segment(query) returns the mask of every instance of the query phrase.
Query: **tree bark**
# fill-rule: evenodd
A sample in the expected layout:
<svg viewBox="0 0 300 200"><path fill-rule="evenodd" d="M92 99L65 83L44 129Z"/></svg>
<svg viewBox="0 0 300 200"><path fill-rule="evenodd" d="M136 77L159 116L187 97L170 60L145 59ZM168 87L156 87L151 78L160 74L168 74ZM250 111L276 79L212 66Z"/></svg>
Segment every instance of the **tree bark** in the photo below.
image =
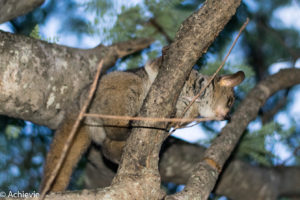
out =
<svg viewBox="0 0 300 200"><path fill-rule="evenodd" d="M43 0L0 0L0 14L1 12L0 19L0 24L13 19L17 17L25 14L29 12L39 6L45 1Z"/></svg>
<svg viewBox="0 0 300 200"><path fill-rule="evenodd" d="M31 121L36 124L45 125L53 129L57 128L58 124L62 121L66 108L71 107L78 108L78 99L83 91L92 81L99 60L104 59L104 71L115 64L117 59L141 50L149 46L153 41L149 39L140 39L119 43L109 46L100 45L95 48L86 50L82 49L77 49L50 43L24 36L12 34L0 31L0 114Z"/></svg>

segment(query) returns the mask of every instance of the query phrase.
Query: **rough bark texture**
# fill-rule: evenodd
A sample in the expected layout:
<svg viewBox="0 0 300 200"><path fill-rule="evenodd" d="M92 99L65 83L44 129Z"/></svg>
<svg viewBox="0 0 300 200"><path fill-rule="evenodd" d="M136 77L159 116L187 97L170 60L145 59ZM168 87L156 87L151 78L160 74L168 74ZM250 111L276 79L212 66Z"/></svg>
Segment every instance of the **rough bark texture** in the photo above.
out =
<svg viewBox="0 0 300 200"><path fill-rule="evenodd" d="M37 124L44 125L55 129L63 118L66 108L71 107L77 107L77 100L84 88L87 88L93 78L98 63L100 59L104 59L104 70L114 65L117 59L147 47L152 41L148 39L139 39L109 46L100 45L96 48L87 50L71 48L50 43L19 35L15 35L0 31L0 114L31 121Z"/></svg>
<svg viewBox="0 0 300 200"><path fill-rule="evenodd" d="M39 6L45 1L43 0L0 0L0 14L1 12L0 19L0 24L13 19L17 17L25 14L29 12Z"/></svg>
<svg viewBox="0 0 300 200"><path fill-rule="evenodd" d="M197 164L184 190L179 193L174 195L171 199L190 199L196 195L201 196L202 191L198 188L208 187L209 183L211 183L211 190L215 184L220 172L217 168L222 168L238 142L240 138L250 121L252 121L257 115L260 108L271 95L275 92L282 89L287 88L300 83L300 69L288 69L286 70L282 70L278 73L263 80L249 93L232 117L231 122L221 131L220 136L216 138L205 152L203 157L212 160L217 167L212 166L211 164L204 160ZM207 195L202 198L207 199ZM260 189L268 189L264 187Z"/></svg>

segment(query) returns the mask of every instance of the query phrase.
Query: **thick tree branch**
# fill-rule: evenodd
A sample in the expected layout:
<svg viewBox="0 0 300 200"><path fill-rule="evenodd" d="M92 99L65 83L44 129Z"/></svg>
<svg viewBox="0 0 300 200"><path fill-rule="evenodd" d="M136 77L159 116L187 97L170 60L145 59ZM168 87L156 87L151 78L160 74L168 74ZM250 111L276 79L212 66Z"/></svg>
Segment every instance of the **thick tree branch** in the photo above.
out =
<svg viewBox="0 0 300 200"><path fill-rule="evenodd" d="M13 19L17 17L25 14L29 12L39 6L45 1L43 0L0 0L0 14L1 12L0 19L0 24Z"/></svg>
<svg viewBox="0 0 300 200"><path fill-rule="evenodd" d="M209 148L205 151L204 156L205 160L198 163L184 190L180 193L173 196L176 199L192 196L200 190L198 189L204 185L211 185L211 191L220 173L219 168L222 168L238 142L243 132L251 120L252 121L256 117L260 108L271 95L277 91L300 83L300 69L285 69L274 75L269 77L262 81L253 89L249 93L244 101L243 101L234 114L230 123L221 131L220 136L215 139ZM211 162L207 162L208 158Z"/></svg>
<svg viewBox="0 0 300 200"><path fill-rule="evenodd" d="M109 46L100 45L96 48L87 50L71 48L49 43L20 35L16 35L0 31L0 114L31 121L38 124L45 125L51 128L56 128L63 118L66 108L71 107L78 109L76 101L85 88L90 84L96 70L96 66L100 59L104 58L104 70L114 65L116 61L120 58L147 47L151 44L152 40L148 39L140 39L119 43Z"/></svg>

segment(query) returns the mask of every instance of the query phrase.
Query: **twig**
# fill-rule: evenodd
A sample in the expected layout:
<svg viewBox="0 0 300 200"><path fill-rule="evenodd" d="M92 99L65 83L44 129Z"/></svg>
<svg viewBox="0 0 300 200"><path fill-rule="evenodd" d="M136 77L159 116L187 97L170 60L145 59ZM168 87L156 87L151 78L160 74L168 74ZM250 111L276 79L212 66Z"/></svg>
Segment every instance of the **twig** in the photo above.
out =
<svg viewBox="0 0 300 200"><path fill-rule="evenodd" d="M103 66L103 60L101 60L98 66L98 68L92 84L90 88L89 94L75 122L63 148L57 164L51 173L51 174L48 180L45 184L44 188L41 192L40 199L42 200L44 199L46 194L50 188L59 171L60 170L68 152L72 142L75 136L79 126L90 103L96 89L101 70Z"/></svg>
<svg viewBox="0 0 300 200"><path fill-rule="evenodd" d="M227 54L223 60L221 64L214 74L211 77L204 87L203 87L197 95L193 97L193 98L190 102L188 106L186 107L181 116L182 119L189 108L190 108L197 99L204 91L209 85L216 76L220 70L221 70L230 54L233 48L237 42L242 32L245 28L249 22L249 18L248 17L246 21L240 29L238 34L231 46ZM179 128L181 124L177 124L174 129L169 135L173 133L175 130Z"/></svg>
<svg viewBox="0 0 300 200"><path fill-rule="evenodd" d="M108 119L127 120L140 121L144 121L163 122L186 122L199 121L197 122L216 120L221 120L221 118L214 117L204 118L167 118L149 117L140 117L122 116L114 115L98 114L90 113L86 113L82 116L88 117L103 118Z"/></svg>

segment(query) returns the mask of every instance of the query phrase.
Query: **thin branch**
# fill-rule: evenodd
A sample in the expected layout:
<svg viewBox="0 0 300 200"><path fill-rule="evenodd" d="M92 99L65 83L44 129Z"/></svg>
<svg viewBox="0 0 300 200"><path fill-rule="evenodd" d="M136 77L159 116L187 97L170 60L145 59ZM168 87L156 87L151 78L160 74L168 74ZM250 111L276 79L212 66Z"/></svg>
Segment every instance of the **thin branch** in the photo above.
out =
<svg viewBox="0 0 300 200"><path fill-rule="evenodd" d="M199 122L215 120L222 120L222 119L217 117L199 118L168 118L150 117L141 117L123 116L114 115L98 114L90 113L86 113L82 115L86 117L91 117L107 119L126 120L138 121L142 121L161 122L190 122L195 121Z"/></svg>
<svg viewBox="0 0 300 200"><path fill-rule="evenodd" d="M57 164L51 173L51 174L48 180L45 184L45 186L41 193L40 199L43 200L46 194L50 188L59 171L61 168L62 164L64 161L68 152L72 142L75 136L81 122L84 117L84 114L89 106L96 89L101 70L103 65L103 60L101 60L98 66L98 68L89 92L89 94L77 118L75 122L63 148Z"/></svg>

